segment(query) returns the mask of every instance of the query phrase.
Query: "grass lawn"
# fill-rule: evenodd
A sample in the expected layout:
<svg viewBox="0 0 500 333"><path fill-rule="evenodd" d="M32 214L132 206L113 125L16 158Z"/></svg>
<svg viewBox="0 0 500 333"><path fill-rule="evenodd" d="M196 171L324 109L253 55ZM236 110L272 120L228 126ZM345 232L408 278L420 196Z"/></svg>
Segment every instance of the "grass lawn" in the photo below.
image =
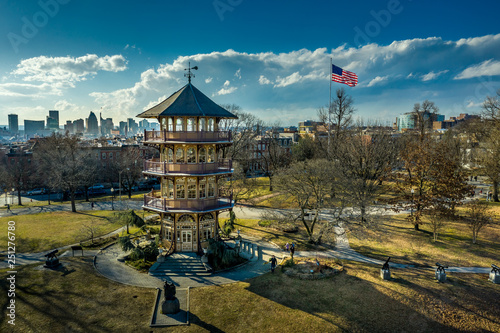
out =
<svg viewBox="0 0 500 333"><path fill-rule="evenodd" d="M286 242L291 243L293 242L296 246L296 251L311 250L321 250L325 248L319 247L309 243L305 229L300 222L296 224L299 230L295 233L286 233L282 231L271 228L263 227L259 226L258 219L237 219L235 223L235 230L240 229L241 235L247 234L264 239L264 240L272 242L284 249ZM322 239L334 245L334 239L326 236ZM221 226L224 222L222 219Z"/></svg>
<svg viewBox="0 0 500 333"><path fill-rule="evenodd" d="M92 267L90 258L62 258L66 271L42 271L31 265L18 269L16 285L16 325L14 330L8 323L5 314L0 320L0 332L146 332L274 332L339 332L343 331L366 332L383 332L402 331L413 332L500 331L500 307L496 306L500 295L500 289L486 280L486 275L448 274L448 282L443 284L435 282L432 270L393 270L393 281L382 281L379 277L379 267L349 262L344 262L344 271L332 278L313 281L296 280L281 273L279 268L275 274L268 274L246 281L233 284L190 289L190 326L152 329L148 327L154 298L154 290L121 285L97 275ZM7 295L7 274L4 269L0 274L0 293ZM0 303L5 312L8 298L2 297Z"/></svg>
<svg viewBox="0 0 500 333"><path fill-rule="evenodd" d="M115 212L111 211L89 211L73 213L64 211L5 217L0 218L0 226L3 230L7 230L7 225L8 221L15 221L16 249L17 253L34 252L39 252L66 245L77 243L89 237L81 230L83 225L94 225L98 227L98 235L104 235L123 226L121 223L115 223L110 220ZM0 235L0 248L6 249L7 243L7 232Z"/></svg>
<svg viewBox="0 0 500 333"><path fill-rule="evenodd" d="M432 266L437 262L454 266L480 266L489 267L493 263L499 264L500 256L500 224L485 227L480 233L476 244L472 244L471 231L462 221L446 221L438 237L438 241L434 243L431 225L425 224L420 226L421 231L415 231L412 225L405 220L406 214L399 215L378 217L376 221L376 226L372 228L365 228L357 226L353 226L348 234L349 242L353 249L368 256L381 259L385 259L390 256L392 261L403 263L412 263Z"/></svg>

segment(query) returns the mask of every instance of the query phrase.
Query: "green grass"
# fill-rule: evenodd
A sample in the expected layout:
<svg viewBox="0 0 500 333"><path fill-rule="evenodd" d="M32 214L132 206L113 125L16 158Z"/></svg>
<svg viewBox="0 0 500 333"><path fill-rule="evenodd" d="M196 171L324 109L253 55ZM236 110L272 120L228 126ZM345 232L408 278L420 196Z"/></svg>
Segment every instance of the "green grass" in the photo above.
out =
<svg viewBox="0 0 500 333"><path fill-rule="evenodd" d="M59 212L43 213L6 217L0 218L0 228L7 231L7 225L8 221L15 221L16 249L17 253L32 252L39 252L66 245L77 243L88 238L82 230L83 225L89 225L93 223L99 228L98 235L103 235L113 231L123 226L121 223L112 222L114 211L87 211L78 213L66 212ZM0 247L6 250L7 240L7 232L0 234Z"/></svg>
<svg viewBox="0 0 500 333"><path fill-rule="evenodd" d="M488 267L493 263L498 263L500 251L500 225L491 225L481 230L476 244L472 244L471 232L465 224L459 220L447 220L439 234L437 243L433 241L432 228L427 224L420 225L420 231L414 230L413 225L405 221L406 214L378 217L375 221L375 227L364 228L353 224L348 235L350 244L353 249L368 256L381 259L385 259L390 256L392 261L404 263L413 263L421 265L434 265L437 261L452 266L481 266Z"/></svg>
<svg viewBox="0 0 500 333"><path fill-rule="evenodd" d="M264 239L264 240L272 242L281 248L285 247L286 243L294 243L296 246L296 251L311 250L324 250L324 248L320 246L316 246L308 242L307 233L301 223L297 223L298 229L299 229L297 233L288 233L272 228L260 226L258 223L259 219L237 219L235 223L235 230L240 229L241 235L247 234ZM327 237L324 237L325 241L332 241L334 240ZM225 222L222 219L221 225Z"/></svg>
<svg viewBox="0 0 500 333"><path fill-rule="evenodd" d="M16 327L9 326L6 315L0 319L0 332L153 332L292 332L391 332L400 331L415 332L500 331L500 307L496 306L500 295L500 289L486 280L486 275L448 274L448 283L435 283L433 270L392 270L393 281L380 281L378 266L344 262L344 272L327 279L307 281L290 278L278 270L244 282L198 288L192 288L190 292L190 325L166 328L149 328L149 322L155 293L153 289L140 288L118 284L98 275L92 267L91 258L61 258L66 270L56 271L39 270L35 265L19 267L16 282ZM7 295L7 273L4 269L0 274L0 293ZM2 297L0 303L5 312L8 298Z"/></svg>

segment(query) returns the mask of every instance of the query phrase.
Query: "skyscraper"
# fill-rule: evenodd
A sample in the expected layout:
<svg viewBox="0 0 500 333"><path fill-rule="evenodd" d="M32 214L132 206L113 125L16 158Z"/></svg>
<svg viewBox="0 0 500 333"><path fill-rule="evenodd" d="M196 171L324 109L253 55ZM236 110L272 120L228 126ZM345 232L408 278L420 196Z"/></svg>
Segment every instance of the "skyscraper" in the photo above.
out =
<svg viewBox="0 0 500 333"><path fill-rule="evenodd" d="M78 119L73 122L74 126L75 133L84 133L85 129L84 119Z"/></svg>
<svg viewBox="0 0 500 333"><path fill-rule="evenodd" d="M57 131L60 129L59 126L59 111L55 110L49 110L49 115L47 118L47 129L53 131Z"/></svg>
<svg viewBox="0 0 500 333"><path fill-rule="evenodd" d="M18 132L18 115L16 114L10 114L8 115L9 131L13 134L17 134Z"/></svg>
<svg viewBox="0 0 500 333"><path fill-rule="evenodd" d="M88 121L87 133L96 135L99 134L99 130L98 121L96 115L91 111L89 116Z"/></svg>
<svg viewBox="0 0 500 333"><path fill-rule="evenodd" d="M24 128L25 136L29 138L31 136L37 134L42 134L43 136L45 122L42 120L39 121L35 120L24 120Z"/></svg>

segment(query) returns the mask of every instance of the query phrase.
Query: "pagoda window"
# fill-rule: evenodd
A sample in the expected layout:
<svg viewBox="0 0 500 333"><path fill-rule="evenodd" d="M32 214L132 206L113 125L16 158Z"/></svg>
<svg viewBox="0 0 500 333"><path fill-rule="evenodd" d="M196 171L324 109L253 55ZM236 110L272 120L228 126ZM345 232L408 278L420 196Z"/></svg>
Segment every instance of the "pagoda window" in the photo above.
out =
<svg viewBox="0 0 500 333"><path fill-rule="evenodd" d="M183 118L177 118L176 121L176 126L175 130L178 132L182 132L184 130L183 125L184 125L183 122Z"/></svg>
<svg viewBox="0 0 500 333"><path fill-rule="evenodd" d="M176 163L184 163L184 150L182 148L178 148L176 151Z"/></svg>
<svg viewBox="0 0 500 333"><path fill-rule="evenodd" d="M188 132L192 132L196 131L196 122L195 118L188 118L187 121L187 130Z"/></svg>
<svg viewBox="0 0 500 333"><path fill-rule="evenodd" d="M174 118L170 117L168 119L168 130L169 132L173 132L174 125L173 124L173 119Z"/></svg>
<svg viewBox="0 0 500 333"><path fill-rule="evenodd" d="M161 121L161 129L164 130L165 130L167 126L167 122L166 118L162 118Z"/></svg>
<svg viewBox="0 0 500 333"><path fill-rule="evenodd" d="M206 131L206 119L204 118L200 118L199 121L199 131Z"/></svg>
<svg viewBox="0 0 500 333"><path fill-rule="evenodd" d="M201 149L200 147L199 154L199 163L206 163L206 150L203 146Z"/></svg>
<svg viewBox="0 0 500 333"><path fill-rule="evenodd" d="M183 177L176 179L176 199L184 199L186 198L185 187L185 178Z"/></svg>
<svg viewBox="0 0 500 333"><path fill-rule="evenodd" d="M200 178L199 179L199 199L203 199L206 198L206 178L202 177Z"/></svg>
<svg viewBox="0 0 500 333"><path fill-rule="evenodd" d="M214 163L215 161L215 149L213 147L209 147L208 150L208 163Z"/></svg>
<svg viewBox="0 0 500 333"><path fill-rule="evenodd" d="M213 118L209 118L208 121L208 126L207 130L210 131L214 131L214 120Z"/></svg>
<svg viewBox="0 0 500 333"><path fill-rule="evenodd" d="M166 157L166 161L169 163L173 163L174 161L174 155L173 150L172 148L168 148L167 151Z"/></svg>
<svg viewBox="0 0 500 333"><path fill-rule="evenodd" d="M195 148L188 148L187 151L187 163L196 163L196 155Z"/></svg>
<svg viewBox="0 0 500 333"><path fill-rule="evenodd" d="M162 181L162 196L168 199L173 199L174 197L174 188L173 181L170 179L163 178Z"/></svg>
<svg viewBox="0 0 500 333"><path fill-rule="evenodd" d="M214 177L210 177L209 179L208 177L208 197L214 197L215 195L215 179Z"/></svg>
<svg viewBox="0 0 500 333"><path fill-rule="evenodd" d="M188 178L188 199L196 199L196 178L192 177Z"/></svg>

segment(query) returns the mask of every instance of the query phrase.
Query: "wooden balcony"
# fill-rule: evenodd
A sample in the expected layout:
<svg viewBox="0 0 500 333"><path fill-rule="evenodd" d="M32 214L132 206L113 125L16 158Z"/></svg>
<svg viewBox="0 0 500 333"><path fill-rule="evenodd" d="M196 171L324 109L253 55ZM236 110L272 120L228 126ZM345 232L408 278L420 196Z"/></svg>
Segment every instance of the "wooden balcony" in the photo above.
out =
<svg viewBox="0 0 500 333"><path fill-rule="evenodd" d="M232 135L231 131L205 131L189 132L185 131L175 132L169 132L165 130L161 131L153 131L145 131L144 136L144 143L170 143L174 142L191 143L210 143L225 142L229 143L232 139Z"/></svg>
<svg viewBox="0 0 500 333"><path fill-rule="evenodd" d="M223 197L200 199L168 199L160 197L160 191L154 191L145 195L143 208L163 212L202 212L213 211L232 208L234 204L232 199L232 195Z"/></svg>
<svg viewBox="0 0 500 333"><path fill-rule="evenodd" d="M143 173L147 174L158 175L180 174L195 175L200 175L224 173L232 173L232 161L228 159L224 159L213 163L199 163L195 164L181 163L174 163L162 162L157 159L152 159L144 162L144 166Z"/></svg>

